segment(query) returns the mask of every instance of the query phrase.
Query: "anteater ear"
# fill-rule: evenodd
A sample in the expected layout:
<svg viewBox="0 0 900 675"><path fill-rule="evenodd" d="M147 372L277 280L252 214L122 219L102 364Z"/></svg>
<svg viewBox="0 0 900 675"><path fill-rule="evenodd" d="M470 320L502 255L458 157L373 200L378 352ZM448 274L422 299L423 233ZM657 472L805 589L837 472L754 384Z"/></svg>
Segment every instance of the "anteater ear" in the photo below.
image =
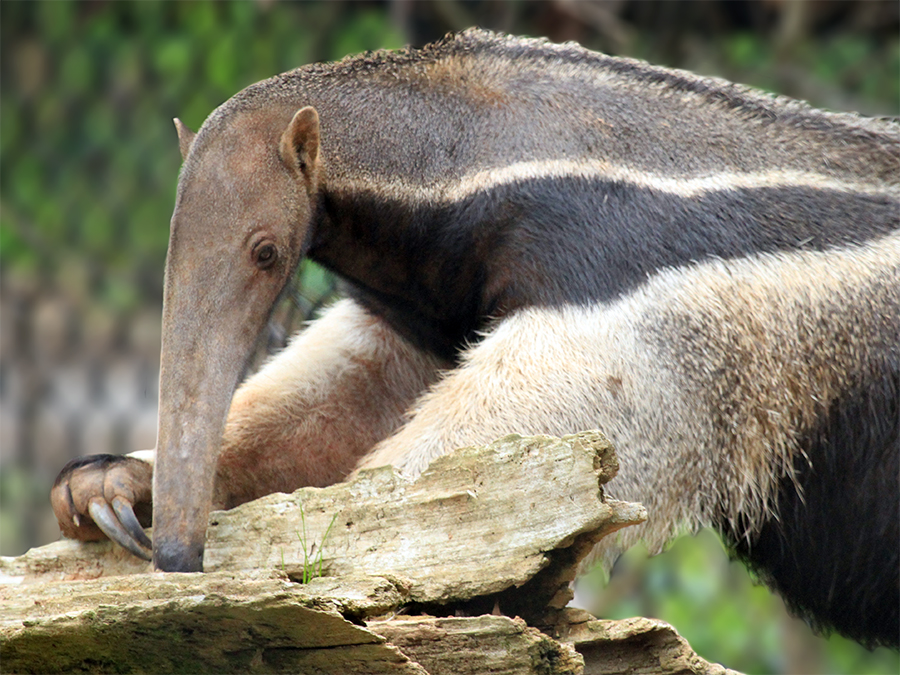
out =
<svg viewBox="0 0 900 675"><path fill-rule="evenodd" d="M281 158L288 167L301 171L308 180L313 180L318 166L319 142L320 142L318 114L314 108L308 106L297 111L282 135L280 146Z"/></svg>
<svg viewBox="0 0 900 675"><path fill-rule="evenodd" d="M189 152L194 139L196 137L196 133L191 130L178 118L174 118L174 122L176 127L179 141L179 147L183 160L187 158Z"/></svg>

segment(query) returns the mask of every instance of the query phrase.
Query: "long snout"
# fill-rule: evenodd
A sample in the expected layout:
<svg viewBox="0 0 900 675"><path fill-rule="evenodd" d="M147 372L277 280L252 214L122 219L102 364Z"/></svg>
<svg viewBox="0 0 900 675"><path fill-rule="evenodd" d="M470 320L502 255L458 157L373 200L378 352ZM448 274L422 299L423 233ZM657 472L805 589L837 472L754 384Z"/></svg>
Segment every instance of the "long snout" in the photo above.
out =
<svg viewBox="0 0 900 675"><path fill-rule="evenodd" d="M282 289L300 260L311 216L310 197L317 181L318 118L313 108L303 108L294 115L286 130L289 118L236 114L227 127L213 127L206 143L203 128L195 140L180 127L182 151L186 155L172 219L164 289L158 442L153 484L153 562L160 571L200 571L220 447L232 396L259 335Z"/></svg>
<svg viewBox="0 0 900 675"><path fill-rule="evenodd" d="M153 481L153 564L159 570L177 572L201 572L206 529L212 501L218 455L231 400L254 344L256 336L265 323L265 314L249 321L246 314L198 313L197 307L209 303L199 302L190 292L168 294L163 313L163 342L161 358L159 420L157 450Z"/></svg>
<svg viewBox="0 0 900 675"><path fill-rule="evenodd" d="M223 429L222 417L227 413L228 401L197 400L179 410L160 412L160 425L153 484L153 564L158 570L174 572L201 572L206 529L211 505L218 451Z"/></svg>

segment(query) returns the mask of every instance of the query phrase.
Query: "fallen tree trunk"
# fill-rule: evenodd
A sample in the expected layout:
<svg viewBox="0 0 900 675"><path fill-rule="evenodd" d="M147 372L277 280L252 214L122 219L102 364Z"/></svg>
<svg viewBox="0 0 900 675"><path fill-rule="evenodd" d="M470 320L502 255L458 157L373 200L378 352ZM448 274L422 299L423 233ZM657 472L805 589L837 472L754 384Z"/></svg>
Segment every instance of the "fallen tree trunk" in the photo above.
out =
<svg viewBox="0 0 900 675"><path fill-rule="evenodd" d="M601 622L580 611L565 609L578 563L601 537L647 518L642 506L604 499L602 487L618 469L612 448L600 434L592 432L562 438L511 436L485 447L464 449L439 459L418 479L410 482L388 468L365 472L352 481L322 489L306 488L289 495L275 494L210 518L203 574L161 574L109 543L87 544L64 541L0 561L0 648L3 672L283 672L346 673L611 673L631 659L628 672L725 673L724 669L699 659L673 629L655 621ZM321 570L323 576L298 583Z"/></svg>

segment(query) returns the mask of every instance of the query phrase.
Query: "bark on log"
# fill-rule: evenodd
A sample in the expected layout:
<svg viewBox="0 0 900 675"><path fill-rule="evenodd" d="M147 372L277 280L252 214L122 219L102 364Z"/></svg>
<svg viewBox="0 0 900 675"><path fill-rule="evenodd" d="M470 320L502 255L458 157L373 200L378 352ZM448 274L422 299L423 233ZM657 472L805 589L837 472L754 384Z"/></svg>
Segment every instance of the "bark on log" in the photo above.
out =
<svg viewBox="0 0 900 675"><path fill-rule="evenodd" d="M599 620L583 610L569 608L554 616L554 624L539 626L545 634L573 647L583 656L585 663L584 675L612 675L622 673L634 675L741 675L736 671L728 669L718 664L708 662L695 654L686 640L670 625L660 620L638 617L622 620Z"/></svg>
<svg viewBox="0 0 900 675"><path fill-rule="evenodd" d="M345 619L329 600L311 595L309 590L274 572L259 574L143 574L84 581L41 583L19 590L28 592L12 597L4 593L2 619L2 672L9 673L118 672L149 673L233 673L244 672L327 673L387 673L424 675L426 671L378 635ZM350 592L368 593L374 584L366 583Z"/></svg>
<svg viewBox="0 0 900 675"><path fill-rule="evenodd" d="M110 544L83 544L65 541L0 561L0 666L3 672L278 672L325 673L559 673L608 672L630 654L639 672L723 673L694 655L675 631L658 622L627 624L604 622L564 608L578 563L600 537L646 517L642 506L603 499L602 486L617 470L613 449L600 434L592 432L557 439L508 437L486 447L464 449L438 460L417 481L406 480L387 468L368 472L343 485L273 495L210 518L203 574L160 574ZM300 584L313 542L323 553L323 577Z"/></svg>
<svg viewBox="0 0 900 675"><path fill-rule="evenodd" d="M519 675L523 673L548 673L572 675L581 675L584 671L584 660L571 645L553 640L518 617L485 615L477 617L442 617L418 616L371 622L367 625L372 631L384 637L431 673L452 673L456 675Z"/></svg>

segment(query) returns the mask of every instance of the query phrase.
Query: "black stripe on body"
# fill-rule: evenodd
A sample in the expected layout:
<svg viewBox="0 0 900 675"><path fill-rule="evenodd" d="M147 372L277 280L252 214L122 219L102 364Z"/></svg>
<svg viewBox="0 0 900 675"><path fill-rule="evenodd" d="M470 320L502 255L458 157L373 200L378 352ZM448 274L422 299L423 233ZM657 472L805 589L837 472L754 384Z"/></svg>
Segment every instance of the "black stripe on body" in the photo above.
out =
<svg viewBox="0 0 900 675"><path fill-rule="evenodd" d="M878 377L832 404L820 427L803 442L805 456L798 454L795 461L796 483L787 477L780 482L775 514L749 542L727 528L723 532L732 543L738 556L759 573L760 577L783 596L792 610L812 623L817 630L835 630L870 647L900 645L900 362L893 360Z"/></svg>
<svg viewBox="0 0 900 675"><path fill-rule="evenodd" d="M485 272L481 257L472 254L474 243L468 228L451 226L453 215L447 210L428 207L411 208L392 202L367 196L347 201L325 195L308 256L336 273L348 283L347 293L377 315L385 318L398 332L418 346L448 360L455 361L461 346L474 337L482 314L480 310Z"/></svg>
<svg viewBox="0 0 900 675"><path fill-rule="evenodd" d="M325 196L324 216L316 229L309 255L351 282L354 295L418 345L451 360L466 343L476 341L489 320L523 307L608 302L634 289L658 270L713 258L732 259L759 253L819 250L851 246L899 229L900 213L897 202L887 196L795 186L728 189L684 197L626 183L581 177L539 178L495 186L454 203L409 205L368 192Z"/></svg>

